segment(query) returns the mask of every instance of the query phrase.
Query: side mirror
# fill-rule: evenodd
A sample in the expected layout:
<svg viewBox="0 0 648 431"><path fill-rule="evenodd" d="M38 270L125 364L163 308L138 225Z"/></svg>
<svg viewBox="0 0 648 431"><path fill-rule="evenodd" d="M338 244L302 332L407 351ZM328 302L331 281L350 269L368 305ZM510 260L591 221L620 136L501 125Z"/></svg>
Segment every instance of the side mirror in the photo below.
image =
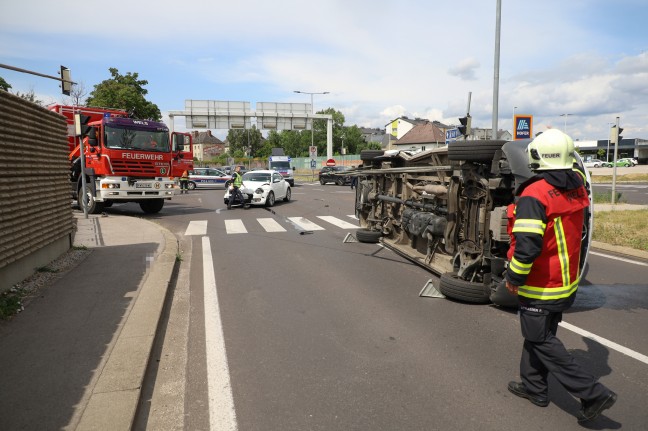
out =
<svg viewBox="0 0 648 431"><path fill-rule="evenodd" d="M294 172L296 170L295 166L293 166L292 169Z"/></svg>
<svg viewBox="0 0 648 431"><path fill-rule="evenodd" d="M88 137L88 143L91 147L95 147L98 146L97 136L95 127L90 127L87 132L86 136Z"/></svg>

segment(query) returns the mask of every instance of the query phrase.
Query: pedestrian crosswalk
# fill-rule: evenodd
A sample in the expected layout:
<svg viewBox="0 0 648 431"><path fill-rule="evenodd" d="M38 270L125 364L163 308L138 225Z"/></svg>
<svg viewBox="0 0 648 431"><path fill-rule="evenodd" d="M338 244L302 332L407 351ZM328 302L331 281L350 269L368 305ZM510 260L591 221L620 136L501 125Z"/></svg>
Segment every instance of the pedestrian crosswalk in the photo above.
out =
<svg viewBox="0 0 648 431"><path fill-rule="evenodd" d="M286 217L285 219L267 218L257 218L252 221L237 219L231 219L219 220L218 223L223 222L226 234L244 234L254 230L258 231L259 227L264 231L274 233L287 232L288 230L313 231L320 231L333 228L337 228L346 230L351 229L358 229L357 218L353 215L347 215L355 222L351 222L332 216L315 216L317 223L305 217ZM185 232L185 236L202 236L207 235L208 220L196 220L189 222Z"/></svg>

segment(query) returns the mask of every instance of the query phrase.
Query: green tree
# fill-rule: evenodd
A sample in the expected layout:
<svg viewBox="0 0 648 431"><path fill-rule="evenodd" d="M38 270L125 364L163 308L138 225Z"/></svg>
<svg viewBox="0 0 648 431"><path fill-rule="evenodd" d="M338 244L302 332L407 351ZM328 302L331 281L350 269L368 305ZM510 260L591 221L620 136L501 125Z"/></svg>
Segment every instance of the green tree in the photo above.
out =
<svg viewBox="0 0 648 431"><path fill-rule="evenodd" d="M230 129L226 138L229 143L230 148L230 152L233 157L258 157L257 154L264 144L261 132L253 125L251 129Z"/></svg>
<svg viewBox="0 0 648 431"><path fill-rule="evenodd" d="M1 77L0 78L0 90L9 91L10 87L11 88L13 87L8 83Z"/></svg>
<svg viewBox="0 0 648 431"><path fill-rule="evenodd" d="M160 121L162 117L161 113L157 105L146 100L145 97L148 92L144 87L149 81L138 79L138 73L133 73L129 72L125 75L121 75L116 68L108 68L113 78L105 80L94 86L94 90L90 94L86 101L87 106L104 107L108 107L126 110L130 112L133 117L143 119L151 119L156 121Z"/></svg>
<svg viewBox="0 0 648 431"><path fill-rule="evenodd" d="M344 145L347 154L359 154L359 151L362 149L365 142L363 138L361 130L356 125L351 126L343 128Z"/></svg>
<svg viewBox="0 0 648 431"><path fill-rule="evenodd" d="M317 114L328 114L332 115L333 121L332 129L333 151L335 153L340 153L342 145L343 125L344 127L345 117L341 112L331 108L327 108L326 110L318 111ZM318 148L318 154L326 154L327 140L327 120L319 119L314 121L314 143Z"/></svg>

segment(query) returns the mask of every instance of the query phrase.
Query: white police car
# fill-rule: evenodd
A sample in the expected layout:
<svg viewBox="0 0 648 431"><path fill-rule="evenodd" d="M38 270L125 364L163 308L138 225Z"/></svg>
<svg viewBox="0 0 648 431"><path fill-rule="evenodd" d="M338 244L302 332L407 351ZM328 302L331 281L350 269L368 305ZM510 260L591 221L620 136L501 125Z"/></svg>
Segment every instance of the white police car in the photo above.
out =
<svg viewBox="0 0 648 431"><path fill-rule="evenodd" d="M191 191L197 188L210 188L221 187L225 188L231 180L231 176L215 168L196 168L189 172L189 178L188 187Z"/></svg>

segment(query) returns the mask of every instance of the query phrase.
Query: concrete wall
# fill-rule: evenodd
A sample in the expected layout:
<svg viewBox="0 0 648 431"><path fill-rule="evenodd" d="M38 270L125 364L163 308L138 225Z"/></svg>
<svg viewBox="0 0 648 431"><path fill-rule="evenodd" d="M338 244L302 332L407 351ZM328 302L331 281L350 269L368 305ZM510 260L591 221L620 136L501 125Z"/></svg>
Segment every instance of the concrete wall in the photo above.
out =
<svg viewBox="0 0 648 431"><path fill-rule="evenodd" d="M37 268L45 266L72 246L74 227L70 196L67 127L63 117L35 104L0 90L0 293L34 273Z"/></svg>

